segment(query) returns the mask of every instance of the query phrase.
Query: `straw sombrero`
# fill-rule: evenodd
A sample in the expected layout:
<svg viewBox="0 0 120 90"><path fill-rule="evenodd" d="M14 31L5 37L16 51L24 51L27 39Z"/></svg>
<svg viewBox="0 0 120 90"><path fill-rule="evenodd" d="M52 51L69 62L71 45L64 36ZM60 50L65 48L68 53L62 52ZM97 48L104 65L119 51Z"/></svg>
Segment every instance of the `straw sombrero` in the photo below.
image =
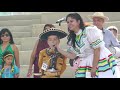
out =
<svg viewBox="0 0 120 90"><path fill-rule="evenodd" d="M103 18L106 22L107 21L110 19L106 16L104 16L103 12L96 12L92 15L88 15L88 18L91 20L95 17Z"/></svg>
<svg viewBox="0 0 120 90"><path fill-rule="evenodd" d="M48 36L53 35L55 35L59 37L59 39L61 39L67 36L67 35L68 34L60 29L56 28L49 28L51 29L44 30L43 33L40 34L39 37L41 40L47 40Z"/></svg>

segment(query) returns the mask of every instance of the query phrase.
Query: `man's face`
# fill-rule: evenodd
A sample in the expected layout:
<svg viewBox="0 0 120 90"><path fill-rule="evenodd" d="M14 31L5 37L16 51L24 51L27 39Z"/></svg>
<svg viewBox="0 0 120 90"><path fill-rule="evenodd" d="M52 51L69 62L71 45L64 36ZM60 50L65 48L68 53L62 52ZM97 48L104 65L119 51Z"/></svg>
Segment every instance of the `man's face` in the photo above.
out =
<svg viewBox="0 0 120 90"><path fill-rule="evenodd" d="M104 19L98 17L94 17L93 20L93 25L97 26L100 30L102 26L103 29Z"/></svg>

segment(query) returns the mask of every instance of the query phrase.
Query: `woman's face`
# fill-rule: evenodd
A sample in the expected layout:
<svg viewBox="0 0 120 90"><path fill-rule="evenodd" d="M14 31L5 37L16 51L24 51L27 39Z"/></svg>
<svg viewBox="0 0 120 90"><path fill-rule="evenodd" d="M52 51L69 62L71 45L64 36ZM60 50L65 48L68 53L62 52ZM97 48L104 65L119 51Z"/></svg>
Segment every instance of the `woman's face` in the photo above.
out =
<svg viewBox="0 0 120 90"><path fill-rule="evenodd" d="M52 48L58 44L59 44L60 41L59 40L57 36L56 35L52 35L50 36L49 36L47 41L49 46L51 47L49 48Z"/></svg>
<svg viewBox="0 0 120 90"><path fill-rule="evenodd" d="M69 17L67 19L67 23L68 27L71 31L75 31L76 29L80 29L80 21L79 20L77 21L76 19Z"/></svg>
<svg viewBox="0 0 120 90"><path fill-rule="evenodd" d="M1 35L1 40L4 42L9 42L10 40L10 36L7 31L6 33L5 31L5 33Z"/></svg>
<svg viewBox="0 0 120 90"><path fill-rule="evenodd" d="M4 59L4 60L7 65L11 65L13 58L13 56L9 56Z"/></svg>

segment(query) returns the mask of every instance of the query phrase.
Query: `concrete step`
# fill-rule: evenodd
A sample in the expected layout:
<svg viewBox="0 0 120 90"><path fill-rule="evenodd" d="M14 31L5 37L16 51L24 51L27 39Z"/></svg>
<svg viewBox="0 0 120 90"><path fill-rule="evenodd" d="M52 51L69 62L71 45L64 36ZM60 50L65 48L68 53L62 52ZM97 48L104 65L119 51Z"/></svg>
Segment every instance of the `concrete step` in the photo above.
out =
<svg viewBox="0 0 120 90"><path fill-rule="evenodd" d="M25 12L24 15L18 15L4 16L0 16L0 21L13 20L27 20L36 19L40 19L41 17L41 13L39 13L33 14L32 12L30 13L29 14ZM26 14L25 15L25 13L26 13Z"/></svg>
<svg viewBox="0 0 120 90"><path fill-rule="evenodd" d="M30 37L26 38L22 38L21 41L21 49L22 51L33 50L34 47L36 42L38 39L38 37Z"/></svg>
<svg viewBox="0 0 120 90"><path fill-rule="evenodd" d="M118 39L120 42L120 34L118 34Z"/></svg>
<svg viewBox="0 0 120 90"><path fill-rule="evenodd" d="M16 45L20 45L21 43L21 39L23 38L14 38L14 41Z"/></svg>
<svg viewBox="0 0 120 90"><path fill-rule="evenodd" d="M15 38L20 38L27 37L31 37L31 32L14 32L12 34L14 39Z"/></svg>
<svg viewBox="0 0 120 90"><path fill-rule="evenodd" d="M32 51L33 50L29 50L25 51L19 51L20 64L21 65L29 65L31 55ZM68 58L66 63L69 64L69 60ZM65 48L64 50L66 51Z"/></svg>
<svg viewBox="0 0 120 90"><path fill-rule="evenodd" d="M0 27L0 29L7 28L12 32L31 32L31 26L3 26L5 27Z"/></svg>
<svg viewBox="0 0 120 90"><path fill-rule="evenodd" d="M72 12L54 12L52 13L45 13L41 14L41 22L42 24L46 23L44 24L49 23L56 23L57 20L61 18L66 16L68 14ZM120 20L119 15L120 17L120 12L104 12L104 14L110 18L110 21L119 21ZM90 21L87 16L89 15L93 15L94 12L76 12L78 13L82 16L84 21Z"/></svg>
<svg viewBox="0 0 120 90"><path fill-rule="evenodd" d="M32 51L31 50L29 51L19 51L19 53L20 65L29 65L31 55Z"/></svg>
<svg viewBox="0 0 120 90"><path fill-rule="evenodd" d="M40 19L34 19L30 20L12 20L4 21L0 21L0 26L24 26L33 24L37 24L41 23Z"/></svg>
<svg viewBox="0 0 120 90"><path fill-rule="evenodd" d="M16 45L19 51L21 50L21 45Z"/></svg>
<svg viewBox="0 0 120 90"><path fill-rule="evenodd" d="M19 41L16 43L20 43L21 47L21 51L33 50L34 47L36 42L38 39L38 37L26 37L28 38L15 39ZM67 37L65 38L60 40L60 44L61 48L66 49L67 49Z"/></svg>
<svg viewBox="0 0 120 90"><path fill-rule="evenodd" d="M43 32L43 27L44 29L45 24L33 24L32 27L32 37L38 37L39 34ZM59 28L65 31L66 32L68 32L67 25L66 23L62 23L60 27L58 24L52 24L57 28Z"/></svg>

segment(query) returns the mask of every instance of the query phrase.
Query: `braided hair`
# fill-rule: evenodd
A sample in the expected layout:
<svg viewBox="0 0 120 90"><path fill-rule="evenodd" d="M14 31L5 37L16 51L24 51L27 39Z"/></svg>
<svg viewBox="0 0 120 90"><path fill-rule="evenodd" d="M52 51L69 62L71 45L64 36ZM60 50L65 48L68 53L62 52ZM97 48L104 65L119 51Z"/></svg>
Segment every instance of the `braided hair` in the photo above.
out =
<svg viewBox="0 0 120 90"><path fill-rule="evenodd" d="M4 67L5 63L4 59L9 56L13 56L13 54L11 52L7 51L3 53L3 56L2 67L0 74L1 75L4 71ZM14 66L11 62L11 72L14 72Z"/></svg>

